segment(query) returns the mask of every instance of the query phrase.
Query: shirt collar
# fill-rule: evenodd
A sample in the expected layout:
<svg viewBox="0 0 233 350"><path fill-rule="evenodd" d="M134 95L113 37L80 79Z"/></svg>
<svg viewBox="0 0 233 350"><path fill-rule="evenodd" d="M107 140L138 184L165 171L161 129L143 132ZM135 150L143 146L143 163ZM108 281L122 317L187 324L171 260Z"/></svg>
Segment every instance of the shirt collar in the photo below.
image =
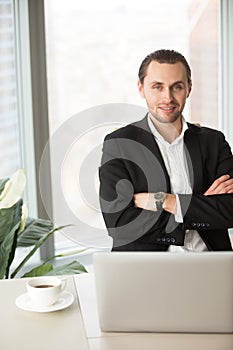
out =
<svg viewBox="0 0 233 350"><path fill-rule="evenodd" d="M158 131L154 125L150 117L149 112L147 118L149 127L155 138L161 142L162 143L168 146L168 145L170 146L176 144L181 140L183 140L184 134L188 127L187 123L183 117L182 118L182 129L181 133L171 144L166 141Z"/></svg>

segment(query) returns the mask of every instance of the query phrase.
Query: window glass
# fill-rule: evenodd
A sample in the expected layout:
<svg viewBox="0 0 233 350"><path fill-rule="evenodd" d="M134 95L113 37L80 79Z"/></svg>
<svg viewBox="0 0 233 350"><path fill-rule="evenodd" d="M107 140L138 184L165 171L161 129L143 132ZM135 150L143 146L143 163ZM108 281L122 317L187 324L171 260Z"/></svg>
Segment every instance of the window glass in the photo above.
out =
<svg viewBox="0 0 233 350"><path fill-rule="evenodd" d="M18 116L16 71L15 48L15 37L13 1L7 0L1 0L0 3L0 96L1 94L0 103L0 147L1 151L0 158L1 165L0 170L0 178L8 177L20 167L20 163L19 130Z"/></svg>
<svg viewBox="0 0 233 350"><path fill-rule="evenodd" d="M218 16L220 3L216 0L207 1L191 0L144 0L105 0L84 2L73 0L46 0L45 5L47 70L48 78L48 95L50 135L52 139L64 125L63 141L59 138L59 143L66 142L66 131L71 129L73 124L65 124L76 115L77 124L73 128L78 140L82 137L76 148L71 145L64 154L64 161L59 169L56 162L57 152L57 144L51 144L51 155L54 219L57 223L72 202L78 211L73 210L74 215L89 218L90 224L93 230L103 224L98 206L94 207L93 203L88 203L76 187L75 180L71 181L72 173L74 179L86 159L90 158L96 145L102 142L104 134L123 124L122 118L113 117L113 113L109 112L109 120L113 124L96 127L101 118L93 107L117 103L145 107L145 102L140 97L137 90L137 74L140 63L148 53L161 48L169 48L182 52L190 63L193 73L193 92L183 114L187 120L196 122L213 127L218 127L219 65L219 42L218 35L219 29ZM98 199L98 179L97 172L92 176L92 182L96 183L95 194ZM58 189L57 176L61 172L62 186ZM60 189L66 198L63 203L59 195ZM92 115L89 127L84 126ZM94 170L87 167L87 176ZM79 169L77 163L81 163ZM69 192L70 196L65 196Z"/></svg>

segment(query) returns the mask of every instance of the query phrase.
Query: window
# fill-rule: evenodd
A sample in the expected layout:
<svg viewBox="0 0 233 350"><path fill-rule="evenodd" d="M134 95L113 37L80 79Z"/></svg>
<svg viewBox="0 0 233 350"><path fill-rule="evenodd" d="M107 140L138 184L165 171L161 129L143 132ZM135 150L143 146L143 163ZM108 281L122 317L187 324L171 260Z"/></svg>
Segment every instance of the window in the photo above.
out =
<svg viewBox="0 0 233 350"><path fill-rule="evenodd" d="M82 140L77 149L71 147L71 154L77 158L82 166L82 157L86 158L93 156L96 145L91 141L95 138L99 147L104 134L126 122L115 115L111 116L110 123L91 130L91 125L99 122L98 112L87 129L85 133L81 126L89 111L91 115L95 107L113 103L128 104L142 108L136 110L139 114L143 113L144 103L139 96L136 88L137 72L139 65L146 54L158 48L173 48L184 53L190 62L193 71L194 87L190 103L186 106L185 115L186 119L223 130L231 144L233 139L230 114L232 109L231 94L232 71L231 67L232 47L231 35L233 8L231 0L176 0L147 0L142 3L138 0L105 0L86 2L71 0L37 0L36 2L24 0L0 0L0 98L1 163L0 178L9 176L22 165L25 169L28 181L26 197L30 215L37 216L35 151L33 125L38 139L48 139L41 128L40 121L42 101L34 91L34 99L37 103L36 125L32 122L31 61L34 65L32 71L39 70L38 74L44 75L42 60L38 59L38 51L44 53L44 46L38 47L40 40L30 39L34 46L31 58L29 32L38 25L43 30L43 23L37 22L38 6L43 14L43 1L45 6L46 34L46 50L50 137L56 134L60 127L74 116L79 117L77 135L82 131ZM55 155L57 151L54 147L51 154L53 205L55 209L53 215L55 223L59 223L60 214L71 204L65 201L58 203L57 187L54 179L61 169L56 168ZM93 227L103 225L96 203L86 203L85 198L72 196L79 213L87 213ZM68 173L63 172L63 191L70 193L69 180L64 180ZM28 6L34 7L34 15L29 26ZM98 186L96 173L93 180L96 200ZM64 246L64 238L57 235L56 244ZM64 160L71 161L70 168L77 160L66 156ZM38 91L42 90L47 99L47 92L38 82ZM36 160L38 171L42 146ZM68 215L66 220L62 224L73 222ZM42 123L47 131L47 123ZM82 226L77 231L82 233ZM48 108L45 103L43 111ZM34 81L39 81L35 76Z"/></svg>
<svg viewBox="0 0 233 350"><path fill-rule="evenodd" d="M12 175L21 165L19 134L18 104L17 95L16 55L15 38L14 13L13 1L9 0L1 0L0 3L0 92L1 96L0 103L0 131L1 135L0 142L1 153L0 158L1 165L0 172L0 178L8 177Z"/></svg>
<svg viewBox="0 0 233 350"><path fill-rule="evenodd" d="M220 31L219 15L220 11L219 2L218 0L213 0L211 1L193 1L189 10L190 22L190 32L189 37L190 43L189 45L190 61L193 73L193 84L194 86L191 101L191 120L210 127L217 128L220 126L220 119L219 115L220 109L219 97L221 93L220 86L221 86L219 77L220 73L220 39L219 35Z"/></svg>
<svg viewBox="0 0 233 350"><path fill-rule="evenodd" d="M0 0L0 91L1 95L0 104L0 128L1 136L0 140L1 152L0 159L1 163L0 178L9 177L20 167L24 167L27 177L27 184L24 196L25 201L28 206L30 216L37 216L36 189L35 183L34 138L32 116L31 86L30 67L29 42L28 17L26 2L25 0Z"/></svg>
<svg viewBox="0 0 233 350"><path fill-rule="evenodd" d="M138 106L138 112L143 113L144 102L139 96L136 85L138 68L145 55L159 48L172 48L183 53L190 62L193 72L194 86L192 95L184 113L186 119L213 127L219 127L219 41L219 1L215 0L169 0L157 1L151 0L139 1L107 0L83 2L72 0L62 1L50 0L45 2L46 48L48 83L49 122L51 142L51 162L53 197L53 215L55 223L73 223L77 217L80 224L68 236L75 241L98 241L97 227L104 226L97 203L98 195L97 173L93 173L92 161L98 157L103 136L110 130L124 124L120 117L105 108L107 115L105 122L101 117L104 106L116 103ZM87 191L84 197L77 178L81 167L86 167L86 186L95 191L95 205L89 199ZM72 142L67 141L72 130ZM57 160L58 148L62 159ZM89 159L90 167L84 162Z"/></svg>

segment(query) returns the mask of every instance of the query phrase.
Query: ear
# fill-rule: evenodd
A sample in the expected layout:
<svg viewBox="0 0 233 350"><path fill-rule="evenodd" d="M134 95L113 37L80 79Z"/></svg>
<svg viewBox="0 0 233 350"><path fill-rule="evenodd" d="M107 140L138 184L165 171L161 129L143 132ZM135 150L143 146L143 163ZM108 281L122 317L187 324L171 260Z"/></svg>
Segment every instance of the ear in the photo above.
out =
<svg viewBox="0 0 233 350"><path fill-rule="evenodd" d="M188 98L191 92L192 88L192 80L189 85L188 93L187 94L187 98Z"/></svg>
<svg viewBox="0 0 233 350"><path fill-rule="evenodd" d="M138 86L138 90L142 98L145 98L143 85L139 79L137 84Z"/></svg>

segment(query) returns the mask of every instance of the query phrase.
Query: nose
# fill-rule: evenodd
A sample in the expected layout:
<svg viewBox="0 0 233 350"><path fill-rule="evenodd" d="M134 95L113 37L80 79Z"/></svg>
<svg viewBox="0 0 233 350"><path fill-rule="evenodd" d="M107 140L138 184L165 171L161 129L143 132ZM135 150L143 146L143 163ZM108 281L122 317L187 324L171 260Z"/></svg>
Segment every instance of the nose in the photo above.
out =
<svg viewBox="0 0 233 350"><path fill-rule="evenodd" d="M173 98L172 92L170 88L165 88L163 92L163 97L166 102L170 102Z"/></svg>

